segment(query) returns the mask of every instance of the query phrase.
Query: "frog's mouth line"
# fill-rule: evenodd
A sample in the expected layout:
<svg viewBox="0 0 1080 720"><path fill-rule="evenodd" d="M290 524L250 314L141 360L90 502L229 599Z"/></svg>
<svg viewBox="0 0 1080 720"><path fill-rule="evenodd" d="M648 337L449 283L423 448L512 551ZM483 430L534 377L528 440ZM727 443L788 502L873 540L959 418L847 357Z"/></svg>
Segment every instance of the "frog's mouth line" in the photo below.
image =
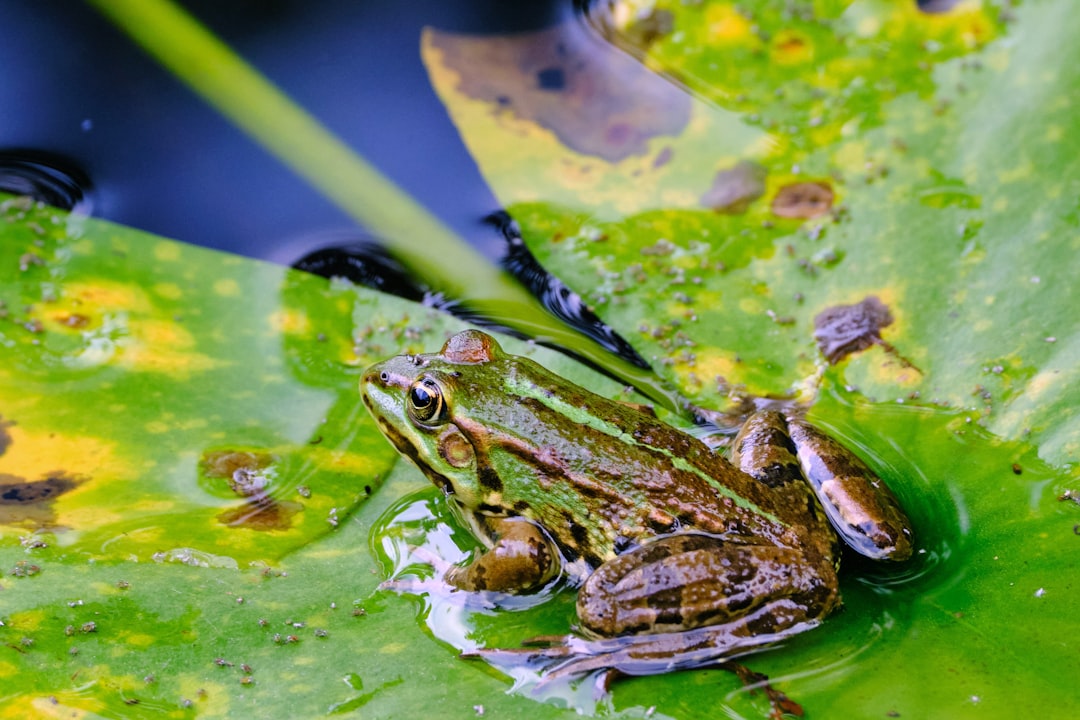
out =
<svg viewBox="0 0 1080 720"><path fill-rule="evenodd" d="M362 400L382 433L397 450L401 454L408 458L446 495L453 495L454 493L451 483L445 478L431 470L427 464L422 461L415 445L408 440L403 433L376 411L376 404L370 397L370 391L368 387L364 387L361 393Z"/></svg>

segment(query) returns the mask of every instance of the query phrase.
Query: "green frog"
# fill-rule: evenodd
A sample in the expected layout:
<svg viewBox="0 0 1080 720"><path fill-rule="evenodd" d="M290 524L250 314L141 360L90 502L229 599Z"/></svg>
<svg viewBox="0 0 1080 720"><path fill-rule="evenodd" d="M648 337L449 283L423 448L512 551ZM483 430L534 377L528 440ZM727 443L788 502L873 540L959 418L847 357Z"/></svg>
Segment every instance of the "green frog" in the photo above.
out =
<svg viewBox="0 0 1080 720"><path fill-rule="evenodd" d="M577 601L579 632L537 648L480 650L489 659L519 653L549 661L549 676L575 676L599 670L637 675L716 663L813 627L840 605L837 574L841 538L859 553L875 559L902 561L912 553L911 525L887 485L854 455L796 415L767 410L752 415L734 440L730 462L698 439L663 422L643 408L601 397L562 378L529 359L505 353L492 337L474 329L451 336L439 353L397 356L368 368L361 381L362 399L387 438L445 493L486 549L467 565L446 568L444 582L462 591L532 592L562 577L580 586Z"/></svg>

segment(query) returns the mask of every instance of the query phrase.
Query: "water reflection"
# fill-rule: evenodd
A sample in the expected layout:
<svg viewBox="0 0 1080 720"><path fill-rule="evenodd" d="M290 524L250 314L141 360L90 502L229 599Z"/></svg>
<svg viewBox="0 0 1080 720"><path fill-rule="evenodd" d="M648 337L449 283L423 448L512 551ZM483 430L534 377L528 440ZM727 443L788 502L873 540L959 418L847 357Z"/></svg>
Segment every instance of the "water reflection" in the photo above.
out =
<svg viewBox="0 0 1080 720"><path fill-rule="evenodd" d="M430 633L467 658L485 648L517 648L530 638L564 636L577 620L572 589L556 583L535 595L514 596L496 593L467 593L449 587L438 578L448 565L466 563L480 546L456 520L449 505L437 490L430 488L408 495L390 507L373 527L369 542L388 579L382 590L416 597L421 607L417 617ZM926 574L899 572L877 578L861 575L863 568L851 567L847 574L857 574L859 582L846 584L847 611L825 621L813 634L777 639L771 647L761 648L747 661L753 666L756 658L782 651L797 658L786 665L802 668L773 676L768 679L773 687L791 683L819 687L839 684L860 668L864 654L893 636L907 632L912 618L899 597L882 603L880 592L889 582L910 592ZM484 658L511 680L511 691L583 713L626 712L632 716L640 691L624 692L618 682L609 690L605 673L597 670L578 677L550 674L552 663L543 657L541 645L534 661L516 654L502 659L497 654ZM652 680L660 692L652 698L650 716L663 718L665 710L678 707L667 694L670 678L656 677ZM737 712L727 702L746 702L740 697L754 690L740 686L729 693L722 708L729 713ZM693 680L689 672L680 674L674 697L678 697Z"/></svg>
<svg viewBox="0 0 1080 720"><path fill-rule="evenodd" d="M54 153L26 150L0 150L0 193L25 196L61 209L87 215L92 213L94 206L90 177L72 161Z"/></svg>

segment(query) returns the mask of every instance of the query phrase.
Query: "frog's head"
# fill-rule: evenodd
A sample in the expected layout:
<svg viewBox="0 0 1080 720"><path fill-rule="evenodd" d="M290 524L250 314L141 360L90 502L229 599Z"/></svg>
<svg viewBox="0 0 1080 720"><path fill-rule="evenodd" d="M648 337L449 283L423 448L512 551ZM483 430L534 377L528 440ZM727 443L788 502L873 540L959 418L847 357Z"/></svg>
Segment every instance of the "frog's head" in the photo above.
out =
<svg viewBox="0 0 1080 720"><path fill-rule="evenodd" d="M441 489L466 507L475 508L484 503L490 490L484 483L485 469L478 469L477 449L469 438L476 438L476 428L457 400L455 394L464 392L463 385L474 386L485 374L480 367L506 356L493 338L481 331L467 330L451 337L439 353L397 356L369 367L361 378L360 391L364 402L383 433L402 454L408 457Z"/></svg>

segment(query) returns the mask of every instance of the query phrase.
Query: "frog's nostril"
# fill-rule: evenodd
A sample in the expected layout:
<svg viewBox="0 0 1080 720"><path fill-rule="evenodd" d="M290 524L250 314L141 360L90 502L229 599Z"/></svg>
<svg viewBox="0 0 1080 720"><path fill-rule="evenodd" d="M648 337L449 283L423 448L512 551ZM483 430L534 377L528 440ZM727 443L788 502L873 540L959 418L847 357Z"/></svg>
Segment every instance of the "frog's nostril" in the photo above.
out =
<svg viewBox="0 0 1080 720"><path fill-rule="evenodd" d="M384 383L388 382L389 380L389 376L388 372L384 371L380 373L380 380Z"/></svg>

